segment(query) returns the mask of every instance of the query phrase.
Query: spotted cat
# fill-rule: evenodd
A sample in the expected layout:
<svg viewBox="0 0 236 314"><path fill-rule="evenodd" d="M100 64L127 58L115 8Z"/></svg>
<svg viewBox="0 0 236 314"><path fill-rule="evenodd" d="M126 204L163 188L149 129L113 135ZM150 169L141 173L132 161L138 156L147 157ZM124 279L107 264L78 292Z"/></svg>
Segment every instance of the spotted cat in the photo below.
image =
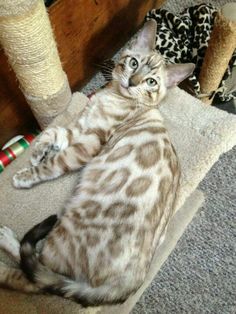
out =
<svg viewBox="0 0 236 314"><path fill-rule="evenodd" d="M167 89L177 84L193 72L193 64L166 65L163 59L155 50L156 23L150 19L145 25L130 49L125 50L112 73L113 79L105 88L98 91L92 96L83 114L72 128L55 127L45 130L35 144L31 159L32 167L24 169L15 174L13 181L15 188L29 188L38 183L56 178L68 172L81 169L80 180L61 214L51 216L31 229L24 237L20 244L12 231L6 227L0 228L0 246L13 256L19 264L20 269L14 269L2 264L0 268L0 284L15 289L27 292L35 292L45 291L72 299L85 305L122 302L142 285L150 265L156 247L160 245L165 236L166 229L175 209L180 173L180 167L176 153L157 107L166 94ZM45 237L42 249L37 254L35 247L37 242Z"/></svg>

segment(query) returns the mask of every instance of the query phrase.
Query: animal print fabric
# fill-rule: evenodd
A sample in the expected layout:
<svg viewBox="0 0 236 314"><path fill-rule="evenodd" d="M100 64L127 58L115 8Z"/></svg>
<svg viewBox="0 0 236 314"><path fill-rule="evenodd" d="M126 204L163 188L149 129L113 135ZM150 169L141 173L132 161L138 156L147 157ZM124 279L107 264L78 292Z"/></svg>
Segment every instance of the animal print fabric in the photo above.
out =
<svg viewBox="0 0 236 314"><path fill-rule="evenodd" d="M204 56L207 48L217 11L217 9L210 5L204 4L200 4L186 9L178 15L175 15L164 9L155 9L149 12L146 17L147 20L154 19L157 23L156 49L163 55L167 62L174 63L180 63L193 62L196 66L194 73L189 79L193 86L196 97L200 94L200 85L198 79ZM226 79L228 78L232 71L233 66L236 66L236 51L235 51L230 61L227 69L221 82L217 95L221 101L228 101L232 99L236 99L236 90L230 94L224 88Z"/></svg>

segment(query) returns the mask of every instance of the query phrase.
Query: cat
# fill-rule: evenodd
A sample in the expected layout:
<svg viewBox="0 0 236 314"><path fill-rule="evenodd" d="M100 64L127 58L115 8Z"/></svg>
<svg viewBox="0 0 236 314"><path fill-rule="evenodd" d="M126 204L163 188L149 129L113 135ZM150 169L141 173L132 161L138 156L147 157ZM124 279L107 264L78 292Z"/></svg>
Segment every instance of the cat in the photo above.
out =
<svg viewBox="0 0 236 314"><path fill-rule="evenodd" d="M179 187L180 167L177 156L158 108L168 89L176 85L190 75L194 68L194 64L185 64L167 65L159 53L155 51L156 22L151 20L146 23L129 49L125 50L112 72L112 81L104 88L92 95L83 113L74 126L69 128L55 127L45 130L38 138L34 146L31 158L32 167L21 170L14 175L13 183L16 188L29 188L38 183L56 178L70 171L79 171L80 180L61 214L51 216L30 230L19 243L13 231L3 226L0 231L0 246L19 263L20 269L14 269L2 264L0 268L0 284L11 288L34 293L45 291L72 299L84 305L93 305L123 302L143 284L155 250L163 241L168 224L174 212ZM36 242L45 238L41 251L36 253Z"/></svg>

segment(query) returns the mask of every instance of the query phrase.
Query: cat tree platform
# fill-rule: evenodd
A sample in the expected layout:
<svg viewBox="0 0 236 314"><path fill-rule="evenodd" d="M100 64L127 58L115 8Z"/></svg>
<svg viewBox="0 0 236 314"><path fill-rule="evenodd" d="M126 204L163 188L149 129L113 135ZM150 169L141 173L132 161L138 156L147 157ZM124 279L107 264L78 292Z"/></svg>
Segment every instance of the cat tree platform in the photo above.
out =
<svg viewBox="0 0 236 314"><path fill-rule="evenodd" d="M210 106L205 105L179 88L173 88L162 104L160 109L179 157L182 170L180 196L178 203L179 210L173 217L168 229L166 238L161 246L157 248L146 280L140 289L124 303L120 305L83 309L76 303L56 296L46 295L27 295L14 291L0 290L1 313L27 313L64 314L81 313L112 314L129 313L145 289L150 283L175 246L187 226L202 203L203 199L203 193L195 189L221 154L231 149L236 143L236 116L232 115ZM78 179L76 173L67 175L54 181L45 183L28 190L16 190L11 183L13 174L20 169L28 165L30 149L8 166L0 176L1 184L1 194L0 211L1 223L10 227L21 237L33 225L61 209L65 200L69 197L75 183ZM86 104L88 100L83 94L75 93L67 112L57 118L54 123L61 125L68 124L68 116L75 118ZM0 260L8 260L1 252Z"/></svg>

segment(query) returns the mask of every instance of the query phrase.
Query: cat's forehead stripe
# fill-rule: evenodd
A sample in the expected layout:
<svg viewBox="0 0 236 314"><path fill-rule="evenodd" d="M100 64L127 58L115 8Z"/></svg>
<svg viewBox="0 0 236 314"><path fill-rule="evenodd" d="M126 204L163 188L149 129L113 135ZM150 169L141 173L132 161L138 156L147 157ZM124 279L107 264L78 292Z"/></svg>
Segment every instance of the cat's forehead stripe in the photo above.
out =
<svg viewBox="0 0 236 314"><path fill-rule="evenodd" d="M128 55L124 55L119 59L121 60L125 59L129 57L131 57L131 56L127 54Z"/></svg>
<svg viewBox="0 0 236 314"><path fill-rule="evenodd" d="M161 57L157 58L156 56L150 56L147 61L147 63L151 68L152 70L160 67L163 63L163 59Z"/></svg>

